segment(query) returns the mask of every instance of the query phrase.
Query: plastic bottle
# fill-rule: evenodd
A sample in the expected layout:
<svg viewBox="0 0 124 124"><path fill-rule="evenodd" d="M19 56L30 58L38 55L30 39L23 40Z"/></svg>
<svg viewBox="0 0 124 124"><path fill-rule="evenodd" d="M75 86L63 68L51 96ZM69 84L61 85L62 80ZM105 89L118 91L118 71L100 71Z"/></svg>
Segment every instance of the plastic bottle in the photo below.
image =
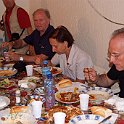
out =
<svg viewBox="0 0 124 124"><path fill-rule="evenodd" d="M47 74L50 70L50 68L48 66L48 62L49 61L45 60L43 62L42 68L41 68L43 80L45 80Z"/></svg>
<svg viewBox="0 0 124 124"><path fill-rule="evenodd" d="M44 60L43 63L43 67L48 67L48 60Z"/></svg>
<svg viewBox="0 0 124 124"><path fill-rule="evenodd" d="M54 106L55 102L55 88L54 81L52 77L52 75L49 71L49 75L48 73L46 80L45 78L44 83L45 94L46 104L46 111L47 111Z"/></svg>

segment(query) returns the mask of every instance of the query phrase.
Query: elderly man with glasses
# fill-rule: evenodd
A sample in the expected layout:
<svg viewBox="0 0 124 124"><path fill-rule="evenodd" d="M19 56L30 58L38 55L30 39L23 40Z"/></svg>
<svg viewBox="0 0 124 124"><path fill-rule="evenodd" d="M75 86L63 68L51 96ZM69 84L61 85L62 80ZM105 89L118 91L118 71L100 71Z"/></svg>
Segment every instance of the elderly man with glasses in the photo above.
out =
<svg viewBox="0 0 124 124"><path fill-rule="evenodd" d="M123 28L116 30L112 35L112 36L109 43L108 54L108 59L111 64L112 62L112 66L111 69L107 72L109 73L105 74L97 75L96 71L94 69L90 68L85 68L84 71L85 76L86 80L90 80L90 81L95 83L99 86L108 87L112 86L116 81L119 81L120 92L119 95L120 97L124 98L124 28Z"/></svg>

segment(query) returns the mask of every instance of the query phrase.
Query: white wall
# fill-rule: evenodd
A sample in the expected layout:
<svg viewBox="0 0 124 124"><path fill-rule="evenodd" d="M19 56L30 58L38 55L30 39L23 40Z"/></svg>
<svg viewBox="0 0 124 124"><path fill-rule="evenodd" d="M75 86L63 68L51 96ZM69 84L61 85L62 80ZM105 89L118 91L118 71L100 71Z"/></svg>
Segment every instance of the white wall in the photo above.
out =
<svg viewBox="0 0 124 124"><path fill-rule="evenodd" d="M90 54L93 60L94 64L106 69L108 69L108 63L106 59L107 55L108 42L110 38L112 32L116 29L121 27L123 26L116 25L111 23L104 19L95 12L91 7L88 2L88 0L44 0L45 7L49 9L51 13L52 17L52 23L56 26L61 25L65 25L72 33L76 41L75 42L84 50ZM124 0L90 0L90 1L97 9L97 10L105 16L115 21L123 23L124 17L123 10L124 4Z"/></svg>
<svg viewBox="0 0 124 124"><path fill-rule="evenodd" d="M70 30L73 35L75 39L76 44L80 44L78 45L84 50L90 54L93 60L94 64L103 68L108 69L108 63L106 59L107 54L108 42L110 37L113 30L117 29L124 26L122 26L116 25L107 21L97 14L91 7L88 2L88 0L38 0L16 0L16 3L24 8L32 15L33 11L40 7L47 8L48 8L51 14L51 22L55 27L59 25L64 25ZM124 0L89 0L98 11L105 16L117 22L119 22L123 23L124 17L123 10L124 12ZM0 17L3 10L3 6L1 0L0 3Z"/></svg>

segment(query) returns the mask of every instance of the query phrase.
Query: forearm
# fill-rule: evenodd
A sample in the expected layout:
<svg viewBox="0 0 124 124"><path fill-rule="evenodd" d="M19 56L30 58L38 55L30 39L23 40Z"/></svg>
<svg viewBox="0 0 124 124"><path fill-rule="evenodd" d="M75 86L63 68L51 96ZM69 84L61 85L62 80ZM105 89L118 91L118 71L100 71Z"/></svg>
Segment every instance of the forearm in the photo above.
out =
<svg viewBox="0 0 124 124"><path fill-rule="evenodd" d="M17 49L20 48L24 47L26 44L25 42L24 44L24 41L20 39L15 41L10 42L12 45L12 47Z"/></svg>
<svg viewBox="0 0 124 124"><path fill-rule="evenodd" d="M97 80L95 81L96 85L104 87L108 87L112 85L114 82L115 81L110 80L107 76L106 74L100 74L102 75L97 75Z"/></svg>

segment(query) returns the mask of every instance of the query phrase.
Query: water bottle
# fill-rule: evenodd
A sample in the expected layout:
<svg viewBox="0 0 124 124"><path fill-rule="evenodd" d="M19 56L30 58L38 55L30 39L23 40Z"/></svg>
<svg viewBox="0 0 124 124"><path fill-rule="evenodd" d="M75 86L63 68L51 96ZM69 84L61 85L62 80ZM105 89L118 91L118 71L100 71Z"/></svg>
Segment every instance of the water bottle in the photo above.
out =
<svg viewBox="0 0 124 124"><path fill-rule="evenodd" d="M54 81L52 77L52 76L51 72L50 74L48 74L46 79L44 81L45 97L46 101L46 111L47 111L54 106L55 102L55 88Z"/></svg>
<svg viewBox="0 0 124 124"><path fill-rule="evenodd" d="M41 69L43 80L46 78L47 72L51 71L50 70L50 68L48 66L48 62L49 61L45 60L43 61L43 65Z"/></svg>

